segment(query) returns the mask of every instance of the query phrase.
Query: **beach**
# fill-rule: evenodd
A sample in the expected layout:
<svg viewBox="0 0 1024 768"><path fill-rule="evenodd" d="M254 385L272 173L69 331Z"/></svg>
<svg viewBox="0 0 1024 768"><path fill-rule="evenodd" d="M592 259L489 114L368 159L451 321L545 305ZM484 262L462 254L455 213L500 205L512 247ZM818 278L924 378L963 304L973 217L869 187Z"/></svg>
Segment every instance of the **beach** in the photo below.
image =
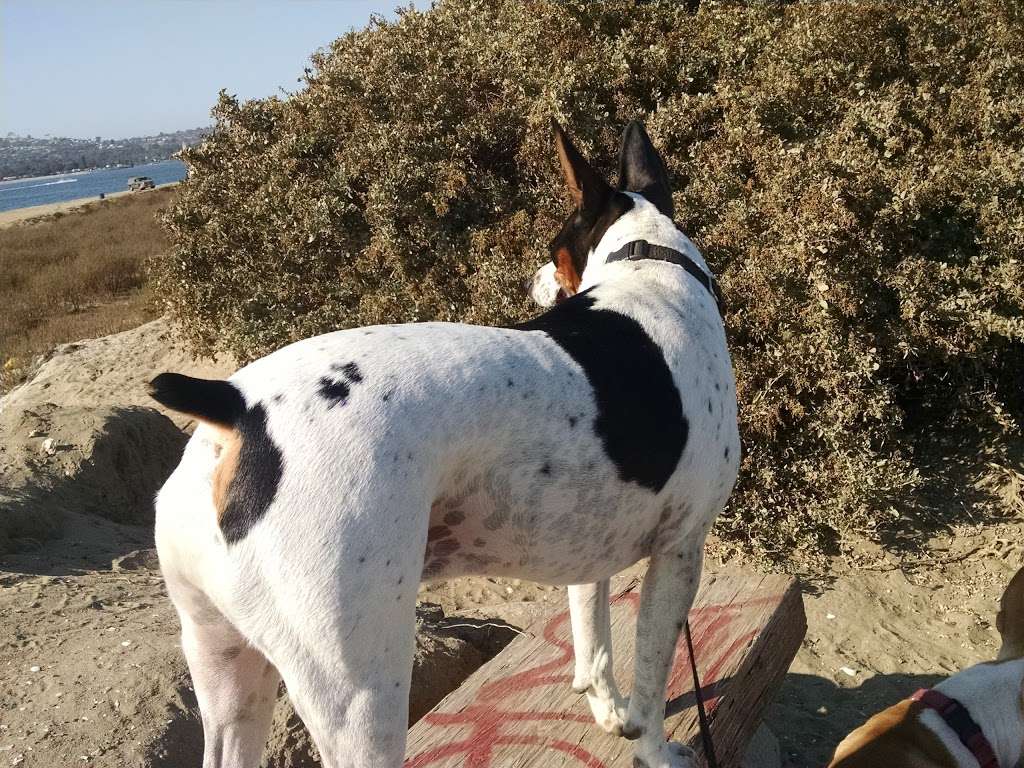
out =
<svg viewBox="0 0 1024 768"><path fill-rule="evenodd" d="M178 182L172 182L158 185L152 190L146 190L139 192L122 191L106 194L102 201L98 197L82 198L4 211L0 211L0 228L8 227L12 225L37 219L44 219L57 214L63 214L102 204L109 200L133 194L140 195L148 194L156 189L162 189L175 186Z"/></svg>

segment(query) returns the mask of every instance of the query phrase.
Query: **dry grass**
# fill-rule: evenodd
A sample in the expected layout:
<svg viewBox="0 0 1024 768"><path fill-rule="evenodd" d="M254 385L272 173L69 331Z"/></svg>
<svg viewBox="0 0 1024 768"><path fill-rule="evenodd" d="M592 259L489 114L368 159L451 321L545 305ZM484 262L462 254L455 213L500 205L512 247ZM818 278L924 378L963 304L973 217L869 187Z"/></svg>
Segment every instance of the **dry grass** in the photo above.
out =
<svg viewBox="0 0 1024 768"><path fill-rule="evenodd" d="M57 214L46 219L0 230L0 366L0 392L23 379L33 359L57 344L118 332L135 326L157 315L157 310L146 287L146 259L168 247L166 238L156 219L157 211L172 202L172 190L159 190L91 205L71 214Z"/></svg>

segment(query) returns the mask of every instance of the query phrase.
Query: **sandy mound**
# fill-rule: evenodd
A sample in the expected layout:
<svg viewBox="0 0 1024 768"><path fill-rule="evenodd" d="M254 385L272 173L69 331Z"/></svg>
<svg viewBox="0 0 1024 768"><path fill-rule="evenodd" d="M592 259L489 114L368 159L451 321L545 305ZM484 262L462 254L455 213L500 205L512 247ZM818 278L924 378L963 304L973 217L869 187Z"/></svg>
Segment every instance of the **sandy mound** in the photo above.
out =
<svg viewBox="0 0 1024 768"><path fill-rule="evenodd" d="M40 540L61 535L67 511L95 515L117 522L143 524L152 523L153 496L179 460L186 437L168 418L149 408L59 407L51 403L42 403L30 409L6 408L0 415L0 553L38 546Z"/></svg>
<svg viewBox="0 0 1024 768"><path fill-rule="evenodd" d="M0 414L17 409L32 409L42 403L51 403L58 406L89 407L103 406L112 407L140 406L159 409L179 426L187 426L192 420L162 408L147 396L147 384L157 373L175 371L201 377L220 378L230 375L238 367L231 359L196 360L183 344L174 338L167 319L161 318L131 330L105 337L61 345L39 363L30 380L0 398Z"/></svg>

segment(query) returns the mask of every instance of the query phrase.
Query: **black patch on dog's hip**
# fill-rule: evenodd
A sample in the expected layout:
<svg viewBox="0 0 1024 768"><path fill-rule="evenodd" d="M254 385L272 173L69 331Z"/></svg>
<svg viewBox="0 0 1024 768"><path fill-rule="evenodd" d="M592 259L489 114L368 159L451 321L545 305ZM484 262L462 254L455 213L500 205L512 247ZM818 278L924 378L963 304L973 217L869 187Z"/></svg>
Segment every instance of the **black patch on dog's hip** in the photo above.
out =
<svg viewBox="0 0 1024 768"><path fill-rule="evenodd" d="M683 412L679 393L661 350L635 320L617 312L592 308L596 300L585 291L532 320L513 327L526 331L543 331L580 365L593 389L598 412L593 426L610 460L616 465L620 479L625 482L632 481L655 492L662 490L674 471L686 445L688 434L688 422Z"/></svg>
<svg viewBox="0 0 1024 768"><path fill-rule="evenodd" d="M283 461L281 452L267 431L267 413L261 404L256 404L246 412L237 425L240 434L241 444L236 472L231 481L223 512L220 519L220 526L227 543L234 544L244 538L248 532L265 514L276 494L283 471Z"/></svg>

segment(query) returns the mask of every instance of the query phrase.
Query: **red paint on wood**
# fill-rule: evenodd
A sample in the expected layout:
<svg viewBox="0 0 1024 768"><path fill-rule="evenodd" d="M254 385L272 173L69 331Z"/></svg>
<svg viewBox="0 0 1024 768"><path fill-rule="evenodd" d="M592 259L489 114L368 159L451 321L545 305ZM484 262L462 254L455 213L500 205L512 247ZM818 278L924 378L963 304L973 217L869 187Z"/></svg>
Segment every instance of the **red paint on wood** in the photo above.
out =
<svg viewBox="0 0 1024 768"><path fill-rule="evenodd" d="M500 746L517 745L539 746L570 756L575 762L588 768L608 768L601 760L581 747L553 736L513 733L508 729L515 724L530 721L554 721L592 723L590 715L556 711L527 712L503 709L503 703L517 693L548 685L570 685L572 678L573 650L570 637L560 637L570 618L565 610L550 619L544 625L542 636L547 645L560 652L553 660L481 685L471 702L459 712L430 712L420 721L434 728L469 727L469 733L463 738L438 745L407 759L404 768L423 768L461 754L465 768L490 768L495 749ZM741 634L723 646L730 636L730 625L748 608L780 603L782 594L771 594L729 604L695 607L689 617L708 710L713 711L719 700L717 683L722 670L755 639L758 633L756 629ZM685 641L681 640L676 651L674 667L668 686L669 700L689 691L691 676ZM614 596L612 606L625 602L633 614L638 610L639 596L634 590Z"/></svg>

